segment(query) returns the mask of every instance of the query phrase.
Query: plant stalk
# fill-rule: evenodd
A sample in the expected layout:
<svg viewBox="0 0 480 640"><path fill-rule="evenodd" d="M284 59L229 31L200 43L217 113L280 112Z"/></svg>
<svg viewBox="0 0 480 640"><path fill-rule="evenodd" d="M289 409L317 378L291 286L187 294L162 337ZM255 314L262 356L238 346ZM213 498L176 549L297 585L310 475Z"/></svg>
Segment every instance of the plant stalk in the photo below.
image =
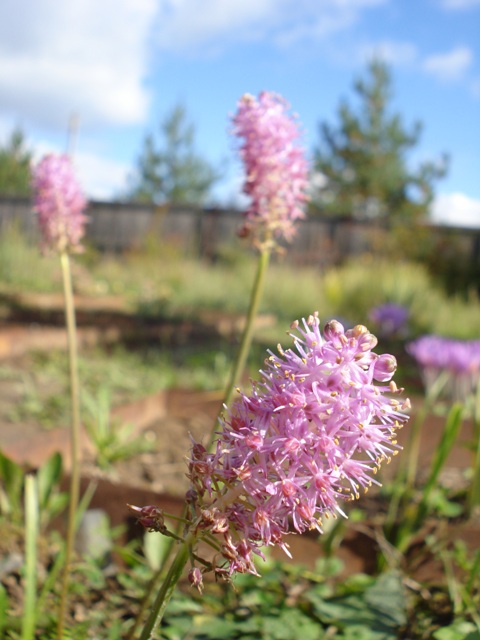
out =
<svg viewBox="0 0 480 640"><path fill-rule="evenodd" d="M265 279L271 253L269 249L263 248L260 252L255 278L251 292L250 300L246 318L246 322L235 362L232 368L224 396L223 404L228 406L232 399L235 388L242 376L251 345L253 333L254 323L257 316L261 298L263 291ZM212 434L212 438L217 425L218 420L217 418Z"/></svg>
<svg viewBox="0 0 480 640"><path fill-rule="evenodd" d="M36 478L32 475L27 475L25 481L25 507L26 521L25 544L25 594L24 609L22 621L22 640L33 640L35 634L36 614L37 576L36 572L37 554L37 544L39 517L38 508L38 499Z"/></svg>
<svg viewBox="0 0 480 640"><path fill-rule="evenodd" d="M480 382L479 382L473 401L472 419L473 421L473 450L472 471L473 475L472 480L471 487L468 498L468 512L471 517L480 504Z"/></svg>
<svg viewBox="0 0 480 640"><path fill-rule="evenodd" d="M137 630L140 625L141 621L146 610L152 594L156 589L165 570L165 567L171 552L174 545L174 541L171 537L160 566L150 581L140 604L140 606L135 618L134 623L127 636L127 640L134 640Z"/></svg>
<svg viewBox="0 0 480 640"><path fill-rule="evenodd" d="M185 566L190 555L190 551L193 540L193 536L191 533L182 543L153 604L150 614L138 640L150 640L152 632L157 628L161 621L165 612L167 606L171 598Z"/></svg>
<svg viewBox="0 0 480 640"><path fill-rule="evenodd" d="M63 281L69 364L72 420L71 427L71 473L69 493L70 497L65 548L65 558L61 586L59 611L58 615L57 636L58 640L63 638L66 613L71 562L75 538L75 527L76 513L79 500L80 478L80 422L79 387L77 351L77 338L74 300L69 255L64 250L60 255L61 261Z"/></svg>

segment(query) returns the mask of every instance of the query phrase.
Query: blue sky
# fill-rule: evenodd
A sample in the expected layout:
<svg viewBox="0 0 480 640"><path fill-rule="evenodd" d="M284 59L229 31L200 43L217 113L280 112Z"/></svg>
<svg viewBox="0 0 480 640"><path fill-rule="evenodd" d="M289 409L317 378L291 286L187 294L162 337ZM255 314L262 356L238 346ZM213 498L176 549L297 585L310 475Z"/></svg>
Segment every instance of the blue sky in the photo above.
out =
<svg viewBox="0 0 480 640"><path fill-rule="evenodd" d="M107 198L124 191L128 174L132 172L145 132L154 130L177 103L183 102L196 128L197 151L225 168L225 177L215 192L219 201L234 201L238 196L242 176L228 122L242 93L269 90L281 93L297 112L305 130L304 141L309 152L318 141L318 124L323 121L335 124L339 99L355 100L351 85L373 55L382 57L391 67L393 78L393 109L401 114L407 127L419 119L425 125L419 146L409 159L410 165L448 153L451 159L449 176L438 183L432 217L454 223L480 225L480 0L63 0L4 0L0 5L0 141L4 141L14 125L20 125L37 152L64 151L70 114L78 114L79 128L75 146L75 160L82 183L90 197Z"/></svg>

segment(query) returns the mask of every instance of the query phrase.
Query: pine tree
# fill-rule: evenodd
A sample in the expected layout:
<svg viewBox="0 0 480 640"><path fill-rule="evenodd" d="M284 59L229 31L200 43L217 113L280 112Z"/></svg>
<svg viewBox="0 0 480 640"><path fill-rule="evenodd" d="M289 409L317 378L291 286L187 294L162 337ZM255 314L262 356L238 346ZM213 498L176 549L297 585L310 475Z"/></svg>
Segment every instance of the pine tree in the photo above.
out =
<svg viewBox="0 0 480 640"><path fill-rule="evenodd" d="M423 126L417 122L407 131L399 114L390 114L391 88L391 78L387 65L375 59L369 65L366 76L355 82L354 89L360 101L360 107L357 111L346 101L341 102L338 111L339 124L335 127L325 123L320 128L321 141L314 151L314 184L311 211L329 215L342 215L360 218L394 221L417 221L425 218L434 194L433 182L445 175L447 166L446 156L437 162L424 162L415 170L411 170L407 164L407 154L418 144Z"/></svg>
<svg viewBox="0 0 480 640"><path fill-rule="evenodd" d="M24 133L18 127L12 131L9 139L3 147L0 147L0 194L5 195L30 196L30 179L31 181L30 167L32 156L32 152L26 148Z"/></svg>
<svg viewBox="0 0 480 640"><path fill-rule="evenodd" d="M195 130L193 124L188 122L185 107L178 104L160 125L160 139L158 143L152 132L146 135L141 153L138 159L137 169L128 198L139 202L204 204L210 194L211 188L220 175L204 158L197 154L194 147Z"/></svg>

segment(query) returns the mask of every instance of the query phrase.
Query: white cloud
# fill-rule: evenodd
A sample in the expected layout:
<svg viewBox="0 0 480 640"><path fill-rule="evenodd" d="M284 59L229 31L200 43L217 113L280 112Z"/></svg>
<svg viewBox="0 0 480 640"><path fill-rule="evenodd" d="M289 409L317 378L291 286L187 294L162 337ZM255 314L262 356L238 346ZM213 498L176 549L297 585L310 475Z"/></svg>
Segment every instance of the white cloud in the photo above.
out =
<svg viewBox="0 0 480 640"><path fill-rule="evenodd" d="M454 226L480 227L480 200L468 197L464 193L453 193L441 194L437 196L432 206L431 217L433 221Z"/></svg>
<svg viewBox="0 0 480 640"><path fill-rule="evenodd" d="M429 73L443 80L453 80L462 77L473 61L473 52L467 47L458 47L446 53L434 55L427 57L423 64L423 68Z"/></svg>
<svg viewBox="0 0 480 640"><path fill-rule="evenodd" d="M86 192L89 198L100 200L108 200L117 198L127 187L127 177L131 173L132 169L131 165L119 162L87 152L79 152L75 157L75 164L77 168L79 180Z"/></svg>
<svg viewBox="0 0 480 640"><path fill-rule="evenodd" d="M64 129L70 113L77 112L86 127L108 123L125 124L137 122L143 118L147 105L147 94L141 83L146 72L148 31L155 13L155 0L125 0L119 3L114 0L69 0L63 3L56 0L18 0L14 3L0 3L0 88L3 115L29 121L33 125Z"/></svg>
<svg viewBox="0 0 480 640"><path fill-rule="evenodd" d="M159 5L158 24L158 39L160 48L166 50L211 53L222 49L233 42L252 41L268 38L282 46L288 46L306 38L320 38L350 26L354 23L363 9L381 4L388 0L294 0L203 0L200 7L197 0L162 0Z"/></svg>

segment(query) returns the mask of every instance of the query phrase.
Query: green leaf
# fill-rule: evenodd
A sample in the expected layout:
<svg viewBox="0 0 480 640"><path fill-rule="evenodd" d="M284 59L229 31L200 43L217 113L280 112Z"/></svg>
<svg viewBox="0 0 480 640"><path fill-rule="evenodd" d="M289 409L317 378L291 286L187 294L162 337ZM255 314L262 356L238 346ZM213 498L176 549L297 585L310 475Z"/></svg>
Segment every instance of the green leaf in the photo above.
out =
<svg viewBox="0 0 480 640"><path fill-rule="evenodd" d="M214 640L232 638L236 636L239 626L241 627L242 623L238 623L232 620L224 619L215 616L205 615L194 616L194 623L192 631L197 635Z"/></svg>
<svg viewBox="0 0 480 640"><path fill-rule="evenodd" d="M3 640L4 636L4 632L7 628L7 613L9 605L7 592L4 586L0 582L0 640Z"/></svg>
<svg viewBox="0 0 480 640"><path fill-rule="evenodd" d="M406 623L406 600L402 584L399 575L393 572L383 574L370 586L363 592L351 593L343 596L324 599L314 588L305 594L306 599L311 603L318 618L326 624L333 625L345 630L353 626L358 627L364 627L370 629L372 639L393 640L397 637L397 628Z"/></svg>
<svg viewBox="0 0 480 640"><path fill-rule="evenodd" d="M388 572L381 575L375 583L365 591L365 602L372 607L372 609L384 614L387 620L391 620L394 625L399 626L405 625L407 621L406 610L407 606L406 597L400 574L396 572Z"/></svg>
<svg viewBox="0 0 480 640"><path fill-rule="evenodd" d="M24 473L21 467L10 459L0 452L0 479L3 480L8 503L9 504L3 506L8 508L10 513L15 513L19 518L22 508L21 496L23 485Z"/></svg>
<svg viewBox="0 0 480 640"><path fill-rule="evenodd" d="M50 498L55 487L59 484L62 474L62 457L57 451L49 459L39 470L37 474L39 497L39 505L41 510L46 509Z"/></svg>
<svg viewBox="0 0 480 640"><path fill-rule="evenodd" d="M310 618L297 609L288 609L281 612L276 616L263 616L263 632L262 637L268 638L272 640L297 640L300 638L303 640L321 640L324 636L324 632L322 626L316 621Z"/></svg>
<svg viewBox="0 0 480 640"><path fill-rule="evenodd" d="M143 549L148 565L152 570L157 571L159 570L168 550L171 546L171 538L167 538L166 536L152 532L148 532L144 535L143 542Z"/></svg>
<svg viewBox="0 0 480 640"><path fill-rule="evenodd" d="M464 620L456 621L450 626L439 629L433 633L433 637L436 640L480 640L480 633L473 623L471 623Z"/></svg>
<svg viewBox="0 0 480 640"><path fill-rule="evenodd" d="M193 613L200 613L203 611L203 607L200 603L196 602L190 597L188 597L178 592L169 603L167 611L167 618L170 624L170 618L180 616L184 614L189 614L190 620Z"/></svg>

